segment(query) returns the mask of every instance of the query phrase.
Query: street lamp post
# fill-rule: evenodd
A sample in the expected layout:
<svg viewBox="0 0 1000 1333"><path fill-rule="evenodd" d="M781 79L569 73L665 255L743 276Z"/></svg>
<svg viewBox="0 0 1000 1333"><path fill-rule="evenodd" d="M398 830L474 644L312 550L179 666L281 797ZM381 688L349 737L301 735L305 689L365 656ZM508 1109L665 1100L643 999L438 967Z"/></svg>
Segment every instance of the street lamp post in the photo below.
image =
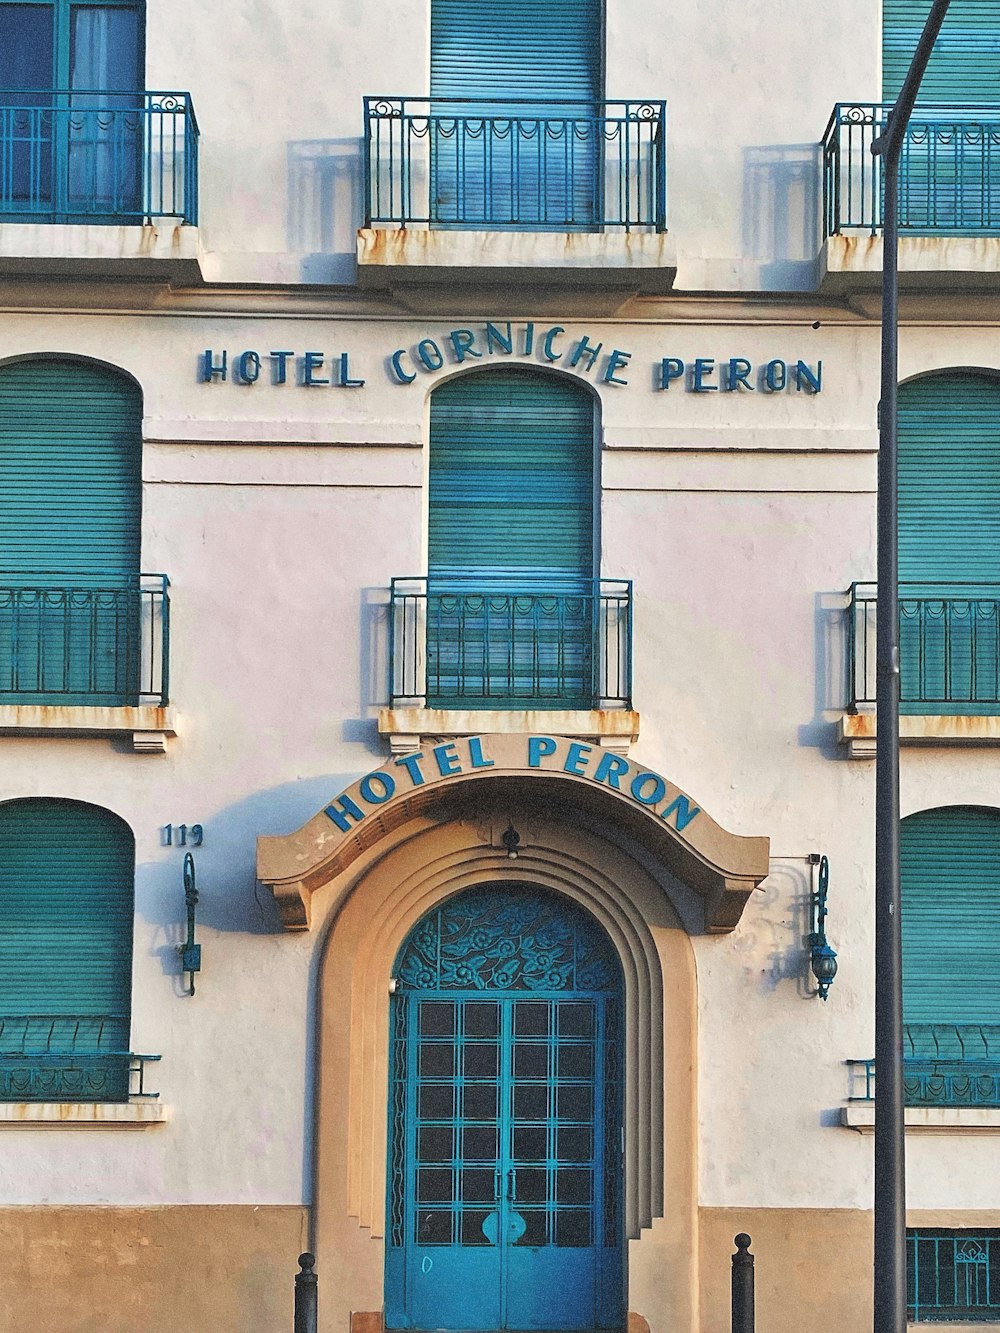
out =
<svg viewBox="0 0 1000 1333"><path fill-rule="evenodd" d="M903 1078L902 965L899 854L899 684L897 446L898 315L898 194L900 154L917 93L950 0L934 0L900 92L881 134L871 146L883 163L883 264L877 528L877 595L875 943L875 1154L874 1333L906 1333L905 1175Z"/></svg>

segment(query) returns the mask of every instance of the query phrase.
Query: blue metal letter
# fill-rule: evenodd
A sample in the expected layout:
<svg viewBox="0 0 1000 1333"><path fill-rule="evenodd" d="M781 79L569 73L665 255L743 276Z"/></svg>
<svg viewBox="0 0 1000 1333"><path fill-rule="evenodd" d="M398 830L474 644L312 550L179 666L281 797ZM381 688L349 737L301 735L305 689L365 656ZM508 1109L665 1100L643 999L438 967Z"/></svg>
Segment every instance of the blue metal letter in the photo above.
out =
<svg viewBox="0 0 1000 1333"><path fill-rule="evenodd" d="M325 813L344 832L350 831L349 818L359 822L366 816L358 805L348 795L343 795L325 809Z"/></svg>
<svg viewBox="0 0 1000 1333"><path fill-rule="evenodd" d="M455 742L449 742L434 747L432 752L435 758L441 776L453 775L462 771L461 762L455 751Z"/></svg>
<svg viewBox="0 0 1000 1333"><path fill-rule="evenodd" d="M225 381L227 377L227 353L223 351L220 363L213 362L213 353L211 349L207 349L203 354L202 373L202 382L210 382L217 377Z"/></svg>
<svg viewBox="0 0 1000 1333"><path fill-rule="evenodd" d="M425 780L420 770L420 763L423 756L419 752L398 758L393 762L398 766L405 767L414 786L423 785Z"/></svg>
<svg viewBox="0 0 1000 1333"><path fill-rule="evenodd" d="M572 774L583 776L585 767L589 761L588 757L592 750L591 746L577 742L572 742L569 746L566 758L563 767L563 771Z"/></svg>
<svg viewBox="0 0 1000 1333"><path fill-rule="evenodd" d="M534 323L529 321L525 326L524 347L524 355L530 355L533 349L534 333Z"/></svg>
<svg viewBox="0 0 1000 1333"><path fill-rule="evenodd" d="M708 358L696 358L693 364L692 381L692 391L697 392L717 391L718 385L704 384L704 376L713 374L715 365L714 359Z"/></svg>
<svg viewBox="0 0 1000 1333"><path fill-rule="evenodd" d="M440 369L444 363L444 359L439 347L432 339L428 338L421 341L417 347L417 355L426 369L432 371Z"/></svg>
<svg viewBox="0 0 1000 1333"><path fill-rule="evenodd" d="M648 805L655 805L662 799L666 791L666 785L662 777L654 773L648 771L637 774L630 784L630 794L640 803ZM653 785L652 793L648 796L643 794L643 790L651 781Z"/></svg>
<svg viewBox="0 0 1000 1333"><path fill-rule="evenodd" d="M561 358L562 353L553 351L554 338L565 331L562 326L553 326L549 328L544 336L542 347L543 354L548 361L553 362Z"/></svg>
<svg viewBox="0 0 1000 1333"><path fill-rule="evenodd" d="M665 390L669 388L671 381L681 378L684 374L685 364L683 360L676 358L662 358L661 363L661 389Z"/></svg>
<svg viewBox="0 0 1000 1333"><path fill-rule="evenodd" d="M322 367L324 359L323 353L308 351L304 353L303 364L303 385L308 386L328 385L330 380L323 378L317 378L314 373Z"/></svg>
<svg viewBox="0 0 1000 1333"><path fill-rule="evenodd" d="M594 781L599 782L607 782L608 786L616 791L620 790L619 778L628 774L630 764L624 759L611 754L604 754L601 759L594 774Z"/></svg>
<svg viewBox="0 0 1000 1333"><path fill-rule="evenodd" d="M628 381L616 377L614 372L626 366L631 359L632 354L615 348L611 354L603 378L604 383L627 386Z"/></svg>
<svg viewBox="0 0 1000 1333"><path fill-rule="evenodd" d="M502 335L496 325L488 321L485 326L487 352L492 354L495 349L494 342L503 354L511 354L513 350L513 339L510 321L506 323L506 335Z"/></svg>
<svg viewBox="0 0 1000 1333"><path fill-rule="evenodd" d="M287 376L286 368L287 360L295 354L290 351L270 351L269 356L274 364L273 369L273 382L276 384L285 384Z"/></svg>
<svg viewBox="0 0 1000 1333"><path fill-rule="evenodd" d="M817 361L815 373L803 360L798 360L795 369L796 384L797 390L806 390L813 393L821 392L822 376L822 361Z"/></svg>
<svg viewBox="0 0 1000 1333"><path fill-rule="evenodd" d="M787 378L787 367L783 361L776 359L767 363L764 373L765 385L768 390L774 392L783 390L786 386Z"/></svg>
<svg viewBox="0 0 1000 1333"><path fill-rule="evenodd" d="M353 379L350 377L349 360L349 354L345 352L340 354L338 371L334 382L340 387L354 388L357 387L363 387L365 383L365 379Z"/></svg>
<svg viewBox="0 0 1000 1333"><path fill-rule="evenodd" d="M456 361L461 364L468 355L478 359L482 356L481 352L474 350L475 335L470 329L457 329L451 331L449 335L454 351Z"/></svg>
<svg viewBox="0 0 1000 1333"><path fill-rule="evenodd" d="M261 368L261 357L254 351L245 351L240 356L237 365L237 377L246 384L254 384L259 376Z"/></svg>
<svg viewBox="0 0 1000 1333"><path fill-rule="evenodd" d="M391 368L399 383L406 384L412 383L416 378L416 373L406 373L403 369L401 363L401 358L405 353L405 349L399 349L394 352L390 358L390 362Z"/></svg>
<svg viewBox="0 0 1000 1333"><path fill-rule="evenodd" d="M749 377L752 370L752 364L747 358L734 357L729 360L728 381L727 389L733 391L740 387L753 391L754 387L750 382Z"/></svg>
<svg viewBox="0 0 1000 1333"><path fill-rule="evenodd" d="M395 790L395 780L387 773L379 771L366 776L359 785L360 795L370 804L381 804L391 798ZM373 782L378 782L382 789L380 794L375 793L372 786Z"/></svg>
<svg viewBox="0 0 1000 1333"><path fill-rule="evenodd" d="M529 767L538 768L542 757L553 754L557 748L555 739L543 736L537 737L529 737L528 750L528 761Z"/></svg>
<svg viewBox="0 0 1000 1333"><path fill-rule="evenodd" d="M590 344L588 336L584 335L576 347L569 361L570 367L575 367L585 355L589 355L586 367L588 371L592 369L598 355L602 349L602 342L595 345Z"/></svg>
<svg viewBox="0 0 1000 1333"><path fill-rule="evenodd" d="M661 818L667 819L676 812L676 829L681 832L700 812L700 808L696 806L692 808L688 798L679 794L661 813Z"/></svg>
<svg viewBox="0 0 1000 1333"><path fill-rule="evenodd" d="M494 766L494 760L484 758L481 739L477 737L471 737L469 740L469 748L471 764L474 769L486 768Z"/></svg>

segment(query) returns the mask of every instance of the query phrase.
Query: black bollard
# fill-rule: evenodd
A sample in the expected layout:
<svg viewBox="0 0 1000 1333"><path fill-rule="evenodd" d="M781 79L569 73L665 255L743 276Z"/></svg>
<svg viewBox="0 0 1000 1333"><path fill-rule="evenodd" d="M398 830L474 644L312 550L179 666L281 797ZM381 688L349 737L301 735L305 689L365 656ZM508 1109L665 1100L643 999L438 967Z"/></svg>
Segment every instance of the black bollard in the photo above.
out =
<svg viewBox="0 0 1000 1333"><path fill-rule="evenodd" d="M318 1326L317 1301L317 1276L314 1270L315 1258L313 1254L307 1252L300 1255L298 1260L301 1271L295 1276L294 1333L317 1333Z"/></svg>
<svg viewBox="0 0 1000 1333"><path fill-rule="evenodd" d="M755 1319L754 1271L754 1257L749 1251L751 1237L745 1233L740 1233L733 1238L738 1251L732 1255L732 1333L754 1333Z"/></svg>

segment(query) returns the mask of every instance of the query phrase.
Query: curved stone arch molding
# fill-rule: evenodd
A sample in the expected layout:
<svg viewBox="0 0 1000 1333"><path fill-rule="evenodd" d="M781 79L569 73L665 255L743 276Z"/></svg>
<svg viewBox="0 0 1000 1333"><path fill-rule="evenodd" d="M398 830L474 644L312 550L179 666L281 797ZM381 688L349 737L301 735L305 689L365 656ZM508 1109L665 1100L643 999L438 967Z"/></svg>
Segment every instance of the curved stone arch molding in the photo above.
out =
<svg viewBox="0 0 1000 1333"><path fill-rule="evenodd" d="M376 1237L384 1235L389 1071L389 979L399 949L412 927L441 901L467 888L486 883L526 883L560 893L583 906L606 931L621 962L625 986L625 1218L628 1237L634 1238L665 1211L665 1098L672 1160L666 1190L679 1219L693 1207L695 962L690 939L656 881L641 866L595 832L551 824L541 832L539 844L513 862L486 842L464 820L420 828L412 838L363 871L347 891L322 896L329 928L320 969L321 1064L318 1121L317 1199L321 1215L337 1192L329 1177L344 1171L341 1195L345 1212ZM341 1138L331 1127L325 1108L343 1085L346 1064L348 1085ZM671 1010L665 1042L664 995ZM349 1015L340 1000L349 994ZM320 1214L317 1235L326 1229Z"/></svg>
<svg viewBox="0 0 1000 1333"><path fill-rule="evenodd" d="M284 925L291 930L309 928L313 894L375 848L388 848L403 827L421 818L433 823L452 798L467 795L530 797L540 810L552 802L571 806L578 816L607 825L622 839L633 837L659 863L703 897L706 930L725 933L736 926L751 892L769 872L769 840L765 837L746 837L723 830L689 795L653 771L593 745L558 736L488 734L443 742L388 761L344 790L296 832L284 837L258 837L257 878L273 892Z"/></svg>

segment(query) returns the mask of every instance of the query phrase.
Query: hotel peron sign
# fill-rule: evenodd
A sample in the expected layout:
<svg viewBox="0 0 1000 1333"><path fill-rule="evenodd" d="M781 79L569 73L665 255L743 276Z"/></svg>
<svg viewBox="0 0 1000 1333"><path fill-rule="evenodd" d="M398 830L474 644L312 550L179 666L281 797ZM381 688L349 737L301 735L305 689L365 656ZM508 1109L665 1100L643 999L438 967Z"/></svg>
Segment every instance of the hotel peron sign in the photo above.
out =
<svg viewBox="0 0 1000 1333"><path fill-rule="evenodd" d="M736 835L723 829L688 795L655 772L599 747L564 737L517 734L489 734L446 741L391 759L335 796L299 830L286 836L258 838L257 878L273 892L286 928L308 929L312 894L329 884L374 845L412 821L453 818L457 796L468 813L487 807L497 796L551 820L562 817L605 832L610 839L630 839L703 898L706 930L723 933L736 926L748 896L769 871L769 839Z"/></svg>
<svg viewBox="0 0 1000 1333"><path fill-rule="evenodd" d="M785 355L753 359L729 353L682 358L668 353L657 357L647 368L629 351L592 332L568 331L563 325L535 322L487 321L480 326L455 328L411 340L404 347L387 348L381 359L380 374L395 386L408 387L439 371L501 363L530 364L572 372L599 387L626 388L632 383L651 384L659 392L795 394L815 395L822 391L823 364ZM264 347L234 350L207 348L197 356L197 377L201 383L243 386L364 389L372 370L355 353L341 350L269 349Z"/></svg>

